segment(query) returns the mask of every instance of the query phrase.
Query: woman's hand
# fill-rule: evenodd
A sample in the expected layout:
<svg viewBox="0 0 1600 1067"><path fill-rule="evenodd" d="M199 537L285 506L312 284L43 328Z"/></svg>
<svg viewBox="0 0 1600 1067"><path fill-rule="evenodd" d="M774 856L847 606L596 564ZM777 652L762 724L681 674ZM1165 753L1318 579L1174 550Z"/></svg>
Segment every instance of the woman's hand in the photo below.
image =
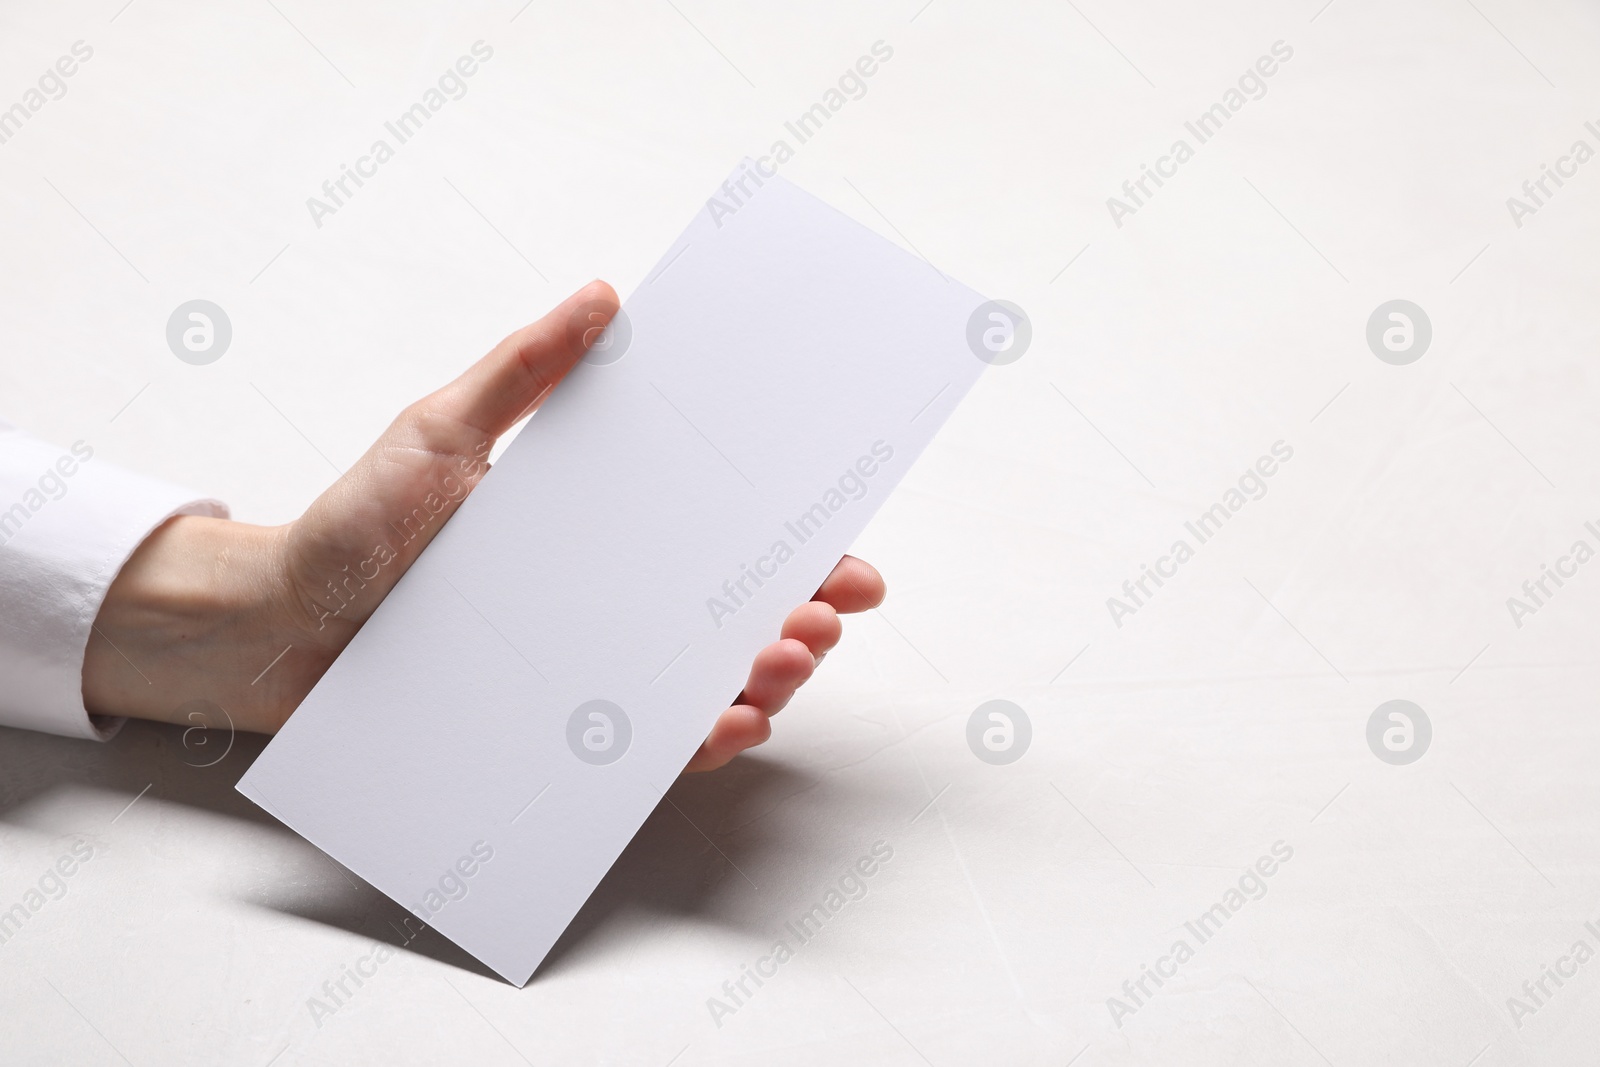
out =
<svg viewBox="0 0 1600 1067"><path fill-rule="evenodd" d="M537 322L509 336L453 382L404 410L369 450L294 522L274 529L191 515L170 520L143 541L113 582L97 617L85 657L82 692L90 712L184 723L185 704L202 699L222 706L239 729L268 733L277 731L487 470L486 457L495 440L533 410L574 365L620 304L610 286L597 281L580 290ZM776 642L759 652L737 703L724 711L687 769L712 770L770 736L770 717L782 708L841 636L839 613L861 612L882 602L883 579L871 565L847 555L810 601L789 615ZM375 578L346 583L351 562L370 559L380 544L388 554ZM403 524L428 495L444 506L426 523Z"/></svg>

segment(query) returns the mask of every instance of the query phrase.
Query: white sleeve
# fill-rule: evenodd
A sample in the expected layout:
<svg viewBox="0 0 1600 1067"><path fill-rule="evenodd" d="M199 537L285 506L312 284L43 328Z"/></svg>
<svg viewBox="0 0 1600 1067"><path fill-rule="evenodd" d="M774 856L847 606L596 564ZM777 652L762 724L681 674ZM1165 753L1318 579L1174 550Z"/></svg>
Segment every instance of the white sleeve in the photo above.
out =
<svg viewBox="0 0 1600 1067"><path fill-rule="evenodd" d="M107 589L129 556L150 532L173 515L188 514L228 517L226 505L200 497L178 486L124 470L96 458L92 446L80 440L66 450L43 443L0 419L0 724L101 741L111 736L123 720L88 715L82 699L82 670L88 639Z"/></svg>

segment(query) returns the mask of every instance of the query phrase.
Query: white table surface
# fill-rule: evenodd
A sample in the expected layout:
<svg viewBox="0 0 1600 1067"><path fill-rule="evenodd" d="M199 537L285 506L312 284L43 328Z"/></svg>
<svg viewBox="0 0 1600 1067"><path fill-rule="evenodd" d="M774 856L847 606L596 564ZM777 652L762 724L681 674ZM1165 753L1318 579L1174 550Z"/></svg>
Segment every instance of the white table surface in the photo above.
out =
<svg viewBox="0 0 1600 1067"><path fill-rule="evenodd" d="M225 498L244 521L287 522L405 405L594 275L627 294L735 160L761 153L879 39L894 54L782 171L968 284L1027 309L1035 340L1021 361L988 374L857 547L890 581L885 611L858 619L759 754L675 787L528 988L510 988L434 937L402 947L333 1014L315 1019L310 1000L394 933L400 910L232 792L262 739L240 736L220 763L173 728L134 724L106 746L0 730L0 910L19 900L78 838L95 853L0 951L0 1062L28 1064L1181 1064L1591 1064L1600 1023L1600 962L1590 961L1521 1019L1506 1002L1600 923L1595 641L1600 563L1587 565L1518 628L1505 603L1599 519L1595 361L1600 161L1584 165L1518 226L1505 203L1599 120L1593 7L1559 2L1114 4L834 3L784 7L699 0L410 5L103 1L0 6L0 109L81 39L94 55L0 150L0 411L39 434ZM479 38L495 55L355 197L316 227L305 204ZM1294 458L1134 615L1115 625L1106 602L1281 439ZM1280 39L1294 56L1136 212L1115 226L1106 205ZM894 858L734 1013L715 1020L707 1005L880 840ZM1280 840L1294 856L1119 1027L1107 1005ZM234 326L231 350L208 367L179 362L163 337L170 311L197 296L221 304ZM1025 707L1035 735L1021 760L991 767L967 749L967 716L993 697ZM1434 340L1415 364L1380 363L1364 339L1369 313L1395 297L1426 309ZM1393 767L1367 748L1368 716L1396 697L1425 708L1434 738L1420 761Z"/></svg>

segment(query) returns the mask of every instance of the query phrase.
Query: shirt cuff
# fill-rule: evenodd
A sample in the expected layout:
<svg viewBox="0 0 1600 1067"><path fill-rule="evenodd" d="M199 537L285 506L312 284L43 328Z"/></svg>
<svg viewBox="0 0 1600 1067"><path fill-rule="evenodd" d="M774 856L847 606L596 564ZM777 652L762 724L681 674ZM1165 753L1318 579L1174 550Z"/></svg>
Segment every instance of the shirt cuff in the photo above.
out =
<svg viewBox="0 0 1600 1067"><path fill-rule="evenodd" d="M107 740L124 720L88 714L82 698L82 670L91 630L109 586L133 551L156 528L175 515L229 516L226 505L167 482L128 471L98 459L92 446L80 440L67 449L56 448L0 421L0 629L0 724L87 739Z"/></svg>

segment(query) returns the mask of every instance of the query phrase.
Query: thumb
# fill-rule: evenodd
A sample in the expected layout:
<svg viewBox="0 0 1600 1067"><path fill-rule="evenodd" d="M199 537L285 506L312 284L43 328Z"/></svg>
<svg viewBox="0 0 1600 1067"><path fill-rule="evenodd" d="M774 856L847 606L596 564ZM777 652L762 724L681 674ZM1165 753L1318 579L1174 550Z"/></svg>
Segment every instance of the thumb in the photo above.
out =
<svg viewBox="0 0 1600 1067"><path fill-rule="evenodd" d="M527 414L555 386L585 353L621 305L611 285L597 279L583 287L539 320L511 334L456 379L423 402L430 411L472 427L488 438L497 438Z"/></svg>
<svg viewBox="0 0 1600 1067"><path fill-rule="evenodd" d="M406 409L353 467L324 492L288 530L286 556L290 589L301 590L296 603L306 605L315 631L322 632L330 618L337 617L338 648L365 620L444 524L485 470L489 445L532 409L582 356L620 306L612 287L598 280L585 286L536 322L509 336L451 383ZM389 552L372 574L361 574L360 597L339 595L329 604L326 590L341 588L354 562L366 558L377 543ZM399 566L382 566L395 559Z"/></svg>

